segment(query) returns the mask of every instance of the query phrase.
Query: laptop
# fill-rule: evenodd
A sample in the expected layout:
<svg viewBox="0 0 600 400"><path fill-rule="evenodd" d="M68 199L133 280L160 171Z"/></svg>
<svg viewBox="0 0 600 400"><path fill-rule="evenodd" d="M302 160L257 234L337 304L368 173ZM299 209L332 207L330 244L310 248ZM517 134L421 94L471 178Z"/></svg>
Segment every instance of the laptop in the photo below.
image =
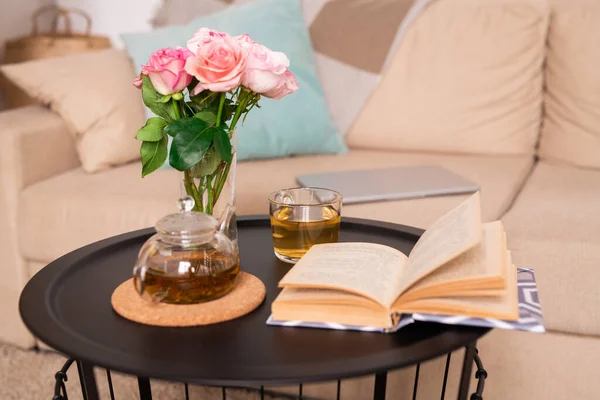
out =
<svg viewBox="0 0 600 400"><path fill-rule="evenodd" d="M436 196L473 193L480 189L477 185L450 171L438 166L403 166L383 169L347 171L302 175L296 177L297 183L304 187L315 187L332 189L342 194L344 204L353 204L392 200L409 199Z"/></svg>

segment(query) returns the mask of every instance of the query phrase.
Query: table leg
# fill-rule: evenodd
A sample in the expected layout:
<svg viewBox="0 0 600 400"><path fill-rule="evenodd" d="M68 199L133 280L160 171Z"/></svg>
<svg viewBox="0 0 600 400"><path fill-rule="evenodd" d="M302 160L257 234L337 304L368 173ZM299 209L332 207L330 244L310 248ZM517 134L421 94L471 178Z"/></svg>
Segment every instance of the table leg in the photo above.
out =
<svg viewBox="0 0 600 400"><path fill-rule="evenodd" d="M412 399L415 400L417 399L417 394L419 378L420 368L420 364L419 362L416 366L415 376L413 388L413 395Z"/></svg>
<svg viewBox="0 0 600 400"><path fill-rule="evenodd" d="M384 373L380 373L376 374L375 378L374 395L373 399L376 400L385 400L386 394L387 376L387 372L382 372Z"/></svg>
<svg viewBox="0 0 600 400"><path fill-rule="evenodd" d="M140 396L140 400L152 400L151 388L149 379L147 378L138 377L138 385Z"/></svg>
<svg viewBox="0 0 600 400"><path fill-rule="evenodd" d="M476 342L475 342L466 346L465 354L463 362L458 398L458 400L467 400L469 393L469 388L471 377L473 363L476 350Z"/></svg>
<svg viewBox="0 0 600 400"><path fill-rule="evenodd" d="M81 386L84 400L98 400L99 398L95 377L92 365L88 363L80 361L77 361L77 365L80 381Z"/></svg>
<svg viewBox="0 0 600 400"><path fill-rule="evenodd" d="M114 391L111 374L110 369L107 368L106 371L107 379L109 387L110 398L111 400L115 400L115 396Z"/></svg>
<svg viewBox="0 0 600 400"><path fill-rule="evenodd" d="M447 356L445 369L442 387L441 398L441 400L445 400L445 396L447 383L449 369L451 358L451 354L453 353L449 352Z"/></svg>

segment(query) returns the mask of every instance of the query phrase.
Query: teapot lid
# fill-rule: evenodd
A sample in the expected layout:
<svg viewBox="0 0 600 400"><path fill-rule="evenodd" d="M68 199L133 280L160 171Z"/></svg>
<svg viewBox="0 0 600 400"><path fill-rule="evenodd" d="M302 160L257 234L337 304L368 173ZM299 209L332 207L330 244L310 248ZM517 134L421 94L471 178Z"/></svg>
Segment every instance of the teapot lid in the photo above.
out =
<svg viewBox="0 0 600 400"><path fill-rule="evenodd" d="M200 241L209 239L212 235L216 233L219 225L218 220L212 216L201 212L196 212L192 211L194 207L195 203L192 197L187 196L179 199L178 204L180 212L168 215L162 218L156 223L155 228L160 235L169 239L183 242Z"/></svg>

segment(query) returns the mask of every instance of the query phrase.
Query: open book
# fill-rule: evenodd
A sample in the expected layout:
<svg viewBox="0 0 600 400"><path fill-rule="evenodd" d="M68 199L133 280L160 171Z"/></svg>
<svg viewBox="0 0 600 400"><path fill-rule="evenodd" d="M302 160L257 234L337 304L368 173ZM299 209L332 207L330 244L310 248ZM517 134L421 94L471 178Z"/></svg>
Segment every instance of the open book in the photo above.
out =
<svg viewBox="0 0 600 400"><path fill-rule="evenodd" d="M283 289L272 305L272 318L281 321L301 321L392 328L403 313L424 313L518 320L517 271L507 250L505 233L500 221L482 224L479 193L476 194L440 218L421 236L408 256L391 247L369 243L338 243L313 246L279 283Z"/></svg>

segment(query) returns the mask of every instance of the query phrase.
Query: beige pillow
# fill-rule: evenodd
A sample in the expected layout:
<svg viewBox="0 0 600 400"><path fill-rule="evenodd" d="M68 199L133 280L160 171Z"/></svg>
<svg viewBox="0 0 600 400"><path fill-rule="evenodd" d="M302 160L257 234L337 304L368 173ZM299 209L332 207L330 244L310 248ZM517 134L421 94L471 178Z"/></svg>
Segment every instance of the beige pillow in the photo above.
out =
<svg viewBox="0 0 600 400"><path fill-rule="evenodd" d="M145 123L140 91L133 87L132 82L135 77L133 68L126 53L120 50L111 49L58 58L52 58L0 67L5 76L24 89L29 95L42 103L47 104L65 120L75 139L83 169L88 172L94 172L137 159L139 155L139 143L135 139L136 132Z"/></svg>
<svg viewBox="0 0 600 400"><path fill-rule="evenodd" d="M578 166L600 168L600 0L554 0L552 20L549 31L546 76L545 116L540 145L540 156L545 159L562 161Z"/></svg>
<svg viewBox="0 0 600 400"><path fill-rule="evenodd" d="M542 95L542 76L549 9L546 0L468 0L454 1L436 0L410 26L383 76L381 82L357 118L347 137L347 142L351 147L467 153L512 154L533 154L540 128Z"/></svg>

